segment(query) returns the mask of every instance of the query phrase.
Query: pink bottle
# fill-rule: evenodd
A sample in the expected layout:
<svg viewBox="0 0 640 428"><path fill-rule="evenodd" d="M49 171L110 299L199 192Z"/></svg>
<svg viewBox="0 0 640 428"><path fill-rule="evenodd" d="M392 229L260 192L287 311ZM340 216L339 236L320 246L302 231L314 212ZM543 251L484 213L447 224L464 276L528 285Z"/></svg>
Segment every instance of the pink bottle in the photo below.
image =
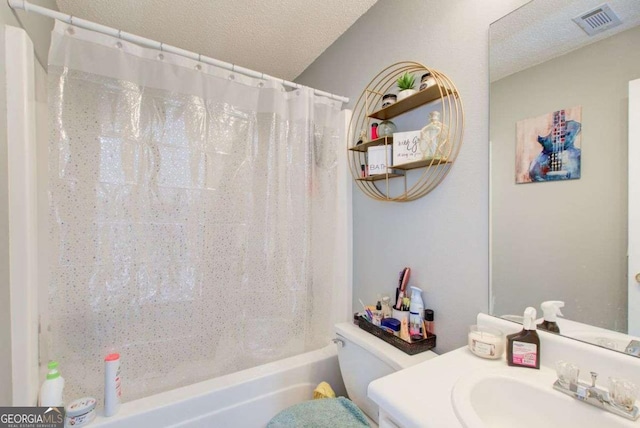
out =
<svg viewBox="0 0 640 428"><path fill-rule="evenodd" d="M373 140L378 139L378 135L377 131L378 123L373 123L371 126L371 140Z"/></svg>

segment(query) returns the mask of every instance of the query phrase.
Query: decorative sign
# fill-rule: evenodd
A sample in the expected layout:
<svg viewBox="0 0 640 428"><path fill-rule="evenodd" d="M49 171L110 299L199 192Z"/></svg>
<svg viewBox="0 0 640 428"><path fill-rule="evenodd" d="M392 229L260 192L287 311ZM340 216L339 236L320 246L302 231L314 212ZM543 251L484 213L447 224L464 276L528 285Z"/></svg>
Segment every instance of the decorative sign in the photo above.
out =
<svg viewBox="0 0 640 428"><path fill-rule="evenodd" d="M367 174L372 175L386 174L387 172L391 173L392 149L391 145L383 145L377 146L369 147L367 153L369 170Z"/></svg>
<svg viewBox="0 0 640 428"><path fill-rule="evenodd" d="M420 147L420 130L416 131L400 132L393 134L393 165L395 166L418 161L423 159L423 154Z"/></svg>

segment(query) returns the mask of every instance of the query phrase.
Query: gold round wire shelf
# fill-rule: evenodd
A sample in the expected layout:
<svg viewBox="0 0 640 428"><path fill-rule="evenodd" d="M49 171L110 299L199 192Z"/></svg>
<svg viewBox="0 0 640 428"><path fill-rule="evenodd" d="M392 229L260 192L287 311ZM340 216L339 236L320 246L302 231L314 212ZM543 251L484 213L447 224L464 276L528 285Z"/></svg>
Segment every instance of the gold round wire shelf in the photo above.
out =
<svg viewBox="0 0 640 428"><path fill-rule="evenodd" d="M464 128L464 112L461 98L455 85L445 74L416 62L404 61L390 65L373 78L361 95L355 105L349 127L349 137L347 141L349 164L352 175L358 187L368 196L377 200L407 202L423 197L439 185L449 172L460 150ZM405 170L400 174L391 166L392 172L378 176L376 181L361 177L361 165L366 165L366 151L353 150L361 130L368 132L373 121L378 119L370 117L385 109L379 109L383 95L390 93L395 87L398 77L406 72L419 75L430 72L437 84L415 94L395 103L399 106L401 102L410 107L388 118L398 116L405 112L421 106L439 102L441 122L445 125L447 146L447 151L442 158L431 158L415 169ZM404 180L404 186L391 184L395 181ZM392 144L386 139L380 145ZM417 179L414 173L419 173ZM410 170L413 177L409 177ZM421 174L417 169L422 169Z"/></svg>

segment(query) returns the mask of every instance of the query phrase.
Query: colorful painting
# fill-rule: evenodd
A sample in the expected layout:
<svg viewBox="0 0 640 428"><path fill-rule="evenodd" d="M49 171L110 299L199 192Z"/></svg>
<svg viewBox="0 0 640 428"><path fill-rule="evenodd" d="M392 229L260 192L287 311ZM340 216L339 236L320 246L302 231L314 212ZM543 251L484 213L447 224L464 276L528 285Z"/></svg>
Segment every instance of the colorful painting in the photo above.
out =
<svg viewBox="0 0 640 428"><path fill-rule="evenodd" d="M518 121L516 129L517 140L516 151L516 183L524 183L579 179L581 172L581 106L557 111L537 117Z"/></svg>

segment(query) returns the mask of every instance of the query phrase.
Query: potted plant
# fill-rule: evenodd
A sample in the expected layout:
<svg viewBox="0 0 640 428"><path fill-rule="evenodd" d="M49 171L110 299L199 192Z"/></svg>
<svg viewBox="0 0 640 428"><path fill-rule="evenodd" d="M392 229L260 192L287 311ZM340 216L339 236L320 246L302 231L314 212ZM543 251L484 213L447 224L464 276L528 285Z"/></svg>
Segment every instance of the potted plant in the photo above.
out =
<svg viewBox="0 0 640 428"><path fill-rule="evenodd" d="M400 90L397 97L398 101L399 101L407 97L416 93L417 92L414 88L415 84L415 77L407 72L403 73L397 80L397 85L399 90Z"/></svg>

